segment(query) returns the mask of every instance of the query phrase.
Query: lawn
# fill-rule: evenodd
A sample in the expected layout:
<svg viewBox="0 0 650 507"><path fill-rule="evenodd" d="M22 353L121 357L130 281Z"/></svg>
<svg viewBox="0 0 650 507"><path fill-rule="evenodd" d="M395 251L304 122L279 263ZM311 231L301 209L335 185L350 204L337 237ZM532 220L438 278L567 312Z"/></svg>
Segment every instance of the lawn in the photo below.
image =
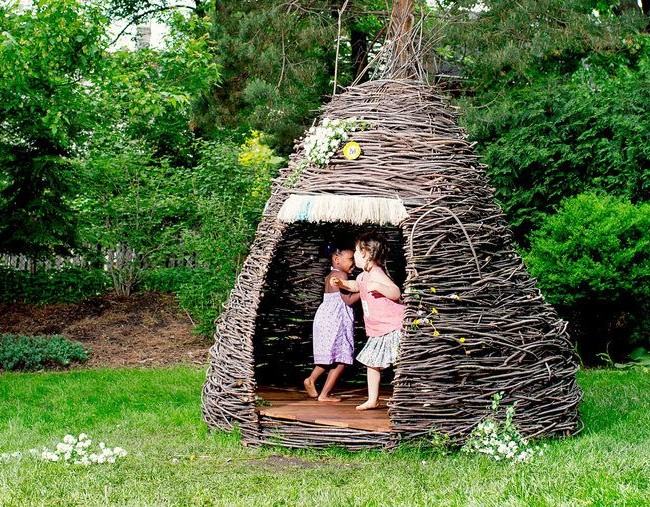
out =
<svg viewBox="0 0 650 507"><path fill-rule="evenodd" d="M520 465L492 462L487 457L404 447L391 452L291 451L273 448L248 448L241 446L235 434L208 432L200 417L200 392L205 373L202 369L184 366L159 369L82 370L52 373L0 373L0 453L54 446L67 434L87 433L95 441L125 448L130 454L114 463L81 467L40 461L29 456L0 463L0 505L263 505L346 505L475 505L479 506L650 505L650 373L642 371L588 370L578 376L585 395L581 410L586 429L575 438L548 441L544 455Z"/></svg>

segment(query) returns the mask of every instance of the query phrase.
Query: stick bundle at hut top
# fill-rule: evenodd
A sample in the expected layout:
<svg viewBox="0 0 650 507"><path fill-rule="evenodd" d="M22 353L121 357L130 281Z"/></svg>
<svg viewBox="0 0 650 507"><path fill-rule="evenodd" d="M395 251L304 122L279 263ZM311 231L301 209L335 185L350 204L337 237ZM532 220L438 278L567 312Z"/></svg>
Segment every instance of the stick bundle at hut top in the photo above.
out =
<svg viewBox="0 0 650 507"><path fill-rule="evenodd" d="M388 410L395 438L423 436L433 431L462 440L484 416L494 393L505 392L503 404L517 403L516 425L527 435L571 434L579 430L577 407L581 396L575 382L576 365L564 324L542 297L513 247L511 235L477 158L456 122L455 113L431 87L414 80L380 80L353 87L323 108L323 118L358 118L369 123L370 128L349 134L362 150L361 157L348 161L339 149L324 168L305 164L303 145L299 143L290 163L275 182L268 207L226 311L220 319L204 393L204 415L209 425L227 427L235 421L240 425L244 439L251 442L272 441L273 437L265 434L254 411L254 346L256 312L266 289L281 282L268 277L268 268L281 241L290 240L294 230L277 219L278 211L290 195L337 195L400 199L409 217L400 224L407 272L403 290L407 309L400 355L395 369L394 392ZM308 440L291 439L292 446L308 446L332 439L326 427L314 430ZM311 305L302 312L309 314Z"/></svg>

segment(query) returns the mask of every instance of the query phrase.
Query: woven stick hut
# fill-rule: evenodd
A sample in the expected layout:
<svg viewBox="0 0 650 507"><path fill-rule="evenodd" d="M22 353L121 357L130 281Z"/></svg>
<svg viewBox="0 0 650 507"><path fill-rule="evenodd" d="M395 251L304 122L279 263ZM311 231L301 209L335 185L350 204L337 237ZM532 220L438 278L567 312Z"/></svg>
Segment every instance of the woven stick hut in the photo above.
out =
<svg viewBox="0 0 650 507"><path fill-rule="evenodd" d="M337 119L359 118L368 123L366 129L349 133L362 150L361 156L350 161L338 150L324 168L306 163L304 141L299 143L289 163L276 180L249 254L217 326L203 396L203 416L209 427L227 429L239 427L244 443L316 448L334 444L354 449L370 446L390 446L403 439L416 438L435 432L462 441L484 416L494 393L503 392L505 405L517 402L516 425L528 436L574 434L580 427L577 410L581 395L574 378L577 368L564 323L544 300L514 249L510 232L477 157L457 123L456 113L432 87L408 74L404 78L374 80L348 89L322 108L322 118ZM392 256L388 269L401 288L407 309L399 358L393 372L388 431L374 431L277 418L260 414L256 406L258 385L300 386L311 361L311 321L322 296L322 283L329 261L318 256L321 246L330 238L343 235L353 236L369 229L380 230L390 239ZM396 76L408 68L401 62Z"/></svg>

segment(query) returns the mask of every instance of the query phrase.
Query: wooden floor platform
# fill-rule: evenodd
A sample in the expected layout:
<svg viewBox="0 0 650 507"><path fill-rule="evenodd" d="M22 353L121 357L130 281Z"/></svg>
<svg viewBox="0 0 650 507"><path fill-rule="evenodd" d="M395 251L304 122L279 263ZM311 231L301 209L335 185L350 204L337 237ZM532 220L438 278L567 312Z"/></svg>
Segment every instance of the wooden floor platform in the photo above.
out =
<svg viewBox="0 0 650 507"><path fill-rule="evenodd" d="M369 431L384 432L390 432L389 418L386 404L390 398L391 389L382 389L380 393L380 408L364 411L356 411L355 407L367 400L367 388L337 390L334 394L343 400L337 403L321 402L308 397L303 390L269 387L259 387L256 395L260 398L260 405L256 408L261 415L277 418L345 428L355 428Z"/></svg>

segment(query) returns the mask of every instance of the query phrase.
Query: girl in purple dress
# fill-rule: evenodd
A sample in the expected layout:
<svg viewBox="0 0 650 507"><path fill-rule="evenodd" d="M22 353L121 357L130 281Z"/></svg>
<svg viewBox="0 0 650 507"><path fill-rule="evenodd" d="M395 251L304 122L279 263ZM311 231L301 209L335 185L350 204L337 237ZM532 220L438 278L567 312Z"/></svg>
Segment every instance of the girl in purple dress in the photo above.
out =
<svg viewBox="0 0 650 507"><path fill-rule="evenodd" d="M342 400L330 394L346 366L353 363L354 344L353 337L354 314L351 306L359 300L359 294L351 294L341 290L330 283L330 278L335 276L340 279L347 280L354 267L354 252L351 248L341 247L335 247L330 250L331 262L331 272L325 277L323 300L316 313L313 324L313 349L315 366L310 376L304 380L304 386L309 396L315 398L322 402L338 402ZM317 379L330 367L323 389L319 395L316 385Z"/></svg>

